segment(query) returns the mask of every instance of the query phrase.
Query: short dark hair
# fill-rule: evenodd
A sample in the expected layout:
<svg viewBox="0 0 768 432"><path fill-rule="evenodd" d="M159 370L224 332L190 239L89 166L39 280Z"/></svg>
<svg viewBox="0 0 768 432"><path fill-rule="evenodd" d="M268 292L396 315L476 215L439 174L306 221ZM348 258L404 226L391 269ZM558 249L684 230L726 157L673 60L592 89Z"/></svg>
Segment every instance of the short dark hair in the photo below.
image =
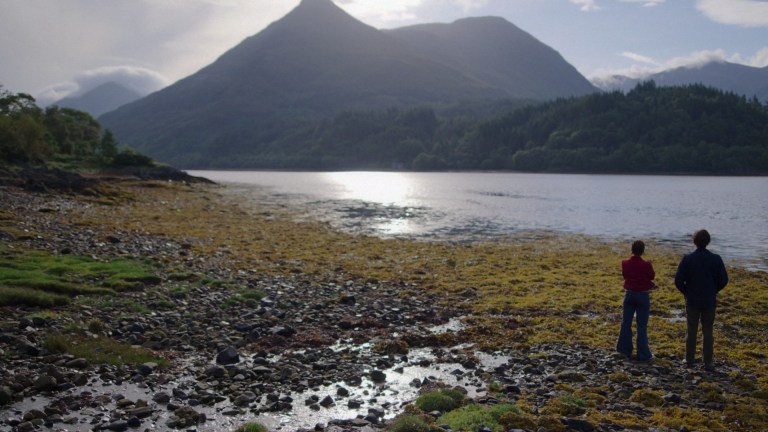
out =
<svg viewBox="0 0 768 432"><path fill-rule="evenodd" d="M711 242L711 237L707 230L701 229L694 232L693 237L693 241L697 248L704 248Z"/></svg>
<svg viewBox="0 0 768 432"><path fill-rule="evenodd" d="M631 249L633 255L640 256L644 253L645 247L645 246L644 242L640 240L637 240L632 243Z"/></svg>

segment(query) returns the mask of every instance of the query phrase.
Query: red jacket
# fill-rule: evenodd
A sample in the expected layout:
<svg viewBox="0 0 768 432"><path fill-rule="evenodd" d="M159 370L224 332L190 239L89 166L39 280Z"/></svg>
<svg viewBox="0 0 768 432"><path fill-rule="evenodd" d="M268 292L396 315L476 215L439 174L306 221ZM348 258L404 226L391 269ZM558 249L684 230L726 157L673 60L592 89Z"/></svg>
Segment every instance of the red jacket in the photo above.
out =
<svg viewBox="0 0 768 432"><path fill-rule="evenodd" d="M624 278L624 289L635 292L642 292L651 290L655 285L652 281L655 277L655 272L651 263L642 259L640 256L633 256L628 259L622 261L622 274Z"/></svg>

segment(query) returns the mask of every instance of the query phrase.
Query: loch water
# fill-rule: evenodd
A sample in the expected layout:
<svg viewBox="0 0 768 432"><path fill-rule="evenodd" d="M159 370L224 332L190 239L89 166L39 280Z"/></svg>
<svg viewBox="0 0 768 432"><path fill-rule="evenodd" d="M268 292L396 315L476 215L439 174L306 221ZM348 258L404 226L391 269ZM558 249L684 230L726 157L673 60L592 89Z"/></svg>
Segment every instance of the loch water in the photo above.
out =
<svg viewBox="0 0 768 432"><path fill-rule="evenodd" d="M306 209L309 214L344 230L382 236L397 236L458 241L486 240L513 234L541 231L589 235L614 240L645 239L667 244L684 254L691 249L690 236L695 229L707 228L713 236L711 250L722 255L726 263L764 271L768 270L768 177L649 176L454 172L444 173L380 172L195 171L190 171L191 175L201 176L228 186L243 195L243 199L270 200Z"/></svg>

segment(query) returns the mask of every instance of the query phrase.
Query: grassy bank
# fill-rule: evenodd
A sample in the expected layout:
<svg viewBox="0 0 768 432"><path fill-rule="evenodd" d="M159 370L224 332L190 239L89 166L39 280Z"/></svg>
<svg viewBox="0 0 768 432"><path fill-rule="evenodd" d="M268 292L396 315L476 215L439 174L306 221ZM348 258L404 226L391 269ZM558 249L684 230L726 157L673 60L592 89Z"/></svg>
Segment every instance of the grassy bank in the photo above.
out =
<svg viewBox="0 0 768 432"><path fill-rule="evenodd" d="M148 283L156 283L160 280L151 271L146 264L133 260L120 259L107 262L80 256L53 256L45 252L33 251L20 251L9 249L0 244L0 305L21 305L49 307L68 304L75 295L113 295L120 291L141 287Z"/></svg>
<svg viewBox="0 0 768 432"><path fill-rule="evenodd" d="M356 281L407 282L409 286L402 296L423 296L463 310L470 326L458 334L461 340L475 342L480 348L529 350L538 344L548 342L579 344L611 350L618 334L622 298L620 260L629 255L629 244L604 242L591 237L547 234L501 239L492 243L466 244L433 243L347 235L330 229L326 224L308 221L296 209L246 202L214 186L186 186L156 183L153 187L123 185L130 198L118 205L103 205L92 201L72 210L67 219L78 229L94 230L106 236L118 229L169 237L188 246L191 257L220 262L228 269L259 274L289 274L309 279L329 273ZM737 366L744 373L732 373L730 386L700 389L713 392L728 407L722 412L645 405L654 416L609 419L619 424L630 425L743 430L758 430L768 419L765 406L768 395L768 363L766 350L768 330L768 274L729 267L732 282L722 294L716 329L716 359L720 364ZM652 315L649 327L651 346L660 364L677 367L670 359L683 358L685 325L680 319L684 300L671 283L681 251L671 251L649 241L646 257L653 261L661 289L652 295ZM155 259L167 274L185 274L184 261L165 256ZM598 388L580 394L595 405L588 408L588 418L600 422ZM620 381L620 376L605 379Z"/></svg>

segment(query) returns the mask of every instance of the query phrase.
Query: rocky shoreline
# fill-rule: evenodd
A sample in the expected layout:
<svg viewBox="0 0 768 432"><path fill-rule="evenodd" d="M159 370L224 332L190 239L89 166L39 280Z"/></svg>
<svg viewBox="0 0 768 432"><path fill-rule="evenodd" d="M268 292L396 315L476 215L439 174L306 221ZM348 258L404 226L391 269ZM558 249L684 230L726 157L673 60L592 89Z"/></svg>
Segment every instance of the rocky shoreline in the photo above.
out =
<svg viewBox="0 0 768 432"><path fill-rule="evenodd" d="M646 423L633 420L684 412L718 419L726 408L725 400L712 392L750 393L738 380L750 375L733 365L723 365L715 374L684 368L680 359L669 354L651 363L632 362L608 350L567 343L533 345L524 350L511 347L484 353L472 343L477 333L468 331L463 323L472 315L472 290L462 295L464 300L445 305L437 296L407 282L357 279L336 268L321 274L296 271L281 275L244 270L231 265L228 252L201 255L188 238L176 238L133 229L107 230L96 224L72 223L95 204L76 195L50 194L0 186L0 212L17 217L5 223L14 230L0 231L0 240L9 247L92 257L101 261L126 256L153 259L169 267L186 269L184 273L161 273L159 283L119 294L125 301L107 308L77 301L47 316L25 307L1 307L0 329L0 431L67 430L234 430L241 424L258 420L273 430L368 431L386 428L415 398L420 390L443 385L460 386L474 404L518 403L530 414L509 430L550 431L690 430L679 426L648 428ZM86 325L87 321L101 324L87 330L87 337L103 336L152 351L166 362L120 366L92 363L68 354L52 354L43 345L44 335ZM234 294L244 290L261 294L244 303L229 303ZM149 312L136 312L135 304L144 306ZM578 395L576 402L565 395Z"/></svg>

